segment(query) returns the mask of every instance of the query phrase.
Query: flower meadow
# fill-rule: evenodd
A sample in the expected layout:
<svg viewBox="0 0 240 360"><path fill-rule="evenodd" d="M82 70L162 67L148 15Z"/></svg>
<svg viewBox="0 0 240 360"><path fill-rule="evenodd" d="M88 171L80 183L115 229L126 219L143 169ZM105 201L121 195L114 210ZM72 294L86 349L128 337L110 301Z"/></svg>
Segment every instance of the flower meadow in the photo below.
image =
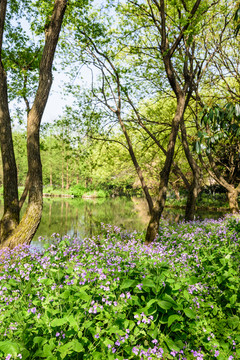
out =
<svg viewBox="0 0 240 360"><path fill-rule="evenodd" d="M104 359L112 360L149 359L209 359L227 360L240 359L240 278L239 274L240 260L240 218L227 216L223 219L199 221L171 225L162 220L158 239L149 246L144 245L142 234L123 232L120 228L108 225L102 225L102 232L99 236L82 240L70 238L66 236L62 239L57 234L53 235L51 244L41 239L42 246L37 249L25 247L2 253L0 263L0 358L8 360L13 359Z"/></svg>

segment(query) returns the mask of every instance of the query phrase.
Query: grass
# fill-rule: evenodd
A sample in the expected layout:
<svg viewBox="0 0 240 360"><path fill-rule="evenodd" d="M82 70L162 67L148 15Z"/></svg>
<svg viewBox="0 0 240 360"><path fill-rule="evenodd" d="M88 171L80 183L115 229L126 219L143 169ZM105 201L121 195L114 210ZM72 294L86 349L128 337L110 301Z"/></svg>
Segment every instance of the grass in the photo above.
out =
<svg viewBox="0 0 240 360"><path fill-rule="evenodd" d="M111 360L138 359L208 359L231 360L240 358L240 280L239 276L240 256L239 248L240 238L240 223L238 218L227 217L216 221L210 220L172 225L162 222L159 239L149 247L144 245L140 234L123 232L117 227L103 225L102 233L98 237L82 241L68 238L60 239L57 233L53 236L51 245L42 239L38 250L27 247L5 252L0 265L0 359L107 359Z"/></svg>

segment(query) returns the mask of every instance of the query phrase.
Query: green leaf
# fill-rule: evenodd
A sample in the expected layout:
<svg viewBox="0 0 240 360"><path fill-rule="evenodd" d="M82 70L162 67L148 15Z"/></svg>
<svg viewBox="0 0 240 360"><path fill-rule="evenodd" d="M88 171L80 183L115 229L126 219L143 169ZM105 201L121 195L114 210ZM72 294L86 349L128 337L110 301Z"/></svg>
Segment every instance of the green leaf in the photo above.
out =
<svg viewBox="0 0 240 360"><path fill-rule="evenodd" d="M65 344L60 346L58 349L58 352L60 352L60 356L62 360L63 359L67 356L65 355L70 355L72 352L72 346L71 342L69 342Z"/></svg>
<svg viewBox="0 0 240 360"><path fill-rule="evenodd" d="M7 341L0 342L0 350L4 352L4 354L10 354L16 356L20 351L20 344L6 340Z"/></svg>
<svg viewBox="0 0 240 360"><path fill-rule="evenodd" d="M78 292L74 295L77 297L82 300L88 301L91 300L92 296L88 294L84 291L79 291L81 292Z"/></svg>
<svg viewBox="0 0 240 360"><path fill-rule="evenodd" d="M184 312L187 317L191 319L195 319L196 318L196 314L192 309L188 308L182 310L184 311Z"/></svg>
<svg viewBox="0 0 240 360"><path fill-rule="evenodd" d="M58 296L63 299L68 299L70 295L70 291L68 290L66 290Z"/></svg>
<svg viewBox="0 0 240 360"><path fill-rule="evenodd" d="M238 316L234 316L232 317L227 319L227 321L230 327L234 328L233 329L237 328L240 322L239 323L239 318Z"/></svg>
<svg viewBox="0 0 240 360"><path fill-rule="evenodd" d="M136 280L129 279L125 279L127 280L124 280L120 288L121 289L126 289L134 286L138 283L137 282Z"/></svg>
<svg viewBox="0 0 240 360"><path fill-rule="evenodd" d="M210 109L209 114L209 118L212 122L214 114L213 109Z"/></svg>
<svg viewBox="0 0 240 360"><path fill-rule="evenodd" d="M56 344L55 346L52 342L52 344L45 344L43 348L43 350L41 354L42 357L46 357L54 355L53 354L52 352L56 346Z"/></svg>
<svg viewBox="0 0 240 360"><path fill-rule="evenodd" d="M231 296L230 301L231 305L234 305L235 304L237 299L237 295L235 294Z"/></svg>
<svg viewBox="0 0 240 360"><path fill-rule="evenodd" d="M201 142L197 141L195 143L195 150L197 154L200 154L201 152L201 148L200 143Z"/></svg>
<svg viewBox="0 0 240 360"><path fill-rule="evenodd" d="M194 276L191 276L188 282L189 285L193 285L199 282L200 282L198 278Z"/></svg>
<svg viewBox="0 0 240 360"><path fill-rule="evenodd" d="M183 317L179 315L175 314L174 315L170 315L168 319L168 327L169 327L171 326L173 322L178 321L182 321L183 319Z"/></svg>
<svg viewBox="0 0 240 360"><path fill-rule="evenodd" d="M150 279L144 279L142 282L142 286L145 287L154 287L157 285Z"/></svg>
<svg viewBox="0 0 240 360"><path fill-rule="evenodd" d="M171 302L164 300L160 300L159 299L158 304L160 307L161 308L165 310L169 310L173 305Z"/></svg>
<svg viewBox="0 0 240 360"><path fill-rule="evenodd" d="M183 293L184 298L188 301L189 301L190 297L189 292L186 290L184 290Z"/></svg>
<svg viewBox="0 0 240 360"><path fill-rule="evenodd" d="M54 327L61 326L67 323L68 322L67 317L62 317L64 318L59 318L55 319L51 322L51 326Z"/></svg>
<svg viewBox="0 0 240 360"><path fill-rule="evenodd" d="M44 337L37 336L35 338L34 336L33 343L36 344L41 344L41 346L48 341L47 340L47 339L42 338Z"/></svg>
<svg viewBox="0 0 240 360"><path fill-rule="evenodd" d="M179 352L181 350L179 346L174 342L170 339L165 339L165 342L170 350L173 350Z"/></svg>
<svg viewBox="0 0 240 360"><path fill-rule="evenodd" d="M146 306L146 308L150 308L153 304L158 302L160 300L156 299L152 299L149 301L148 302Z"/></svg>
<svg viewBox="0 0 240 360"><path fill-rule="evenodd" d="M17 281L11 278L11 279L8 280L8 284L14 286L18 286L19 284Z"/></svg>
<svg viewBox="0 0 240 360"><path fill-rule="evenodd" d="M170 303L174 306L178 306L177 302L169 295L168 294L164 294L162 298L162 300L168 301Z"/></svg>
<svg viewBox="0 0 240 360"><path fill-rule="evenodd" d="M78 327L79 327L78 323L73 315L69 315L71 316L67 316L66 318L70 326L71 327L76 331L78 331Z"/></svg>

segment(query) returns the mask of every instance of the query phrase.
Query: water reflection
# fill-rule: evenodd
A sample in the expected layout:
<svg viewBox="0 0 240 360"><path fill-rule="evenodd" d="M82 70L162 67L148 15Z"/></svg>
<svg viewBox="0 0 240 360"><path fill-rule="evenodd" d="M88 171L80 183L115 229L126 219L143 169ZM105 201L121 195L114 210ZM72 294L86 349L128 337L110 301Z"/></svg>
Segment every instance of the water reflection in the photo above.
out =
<svg viewBox="0 0 240 360"><path fill-rule="evenodd" d="M101 226L101 222L108 224L116 225L128 230L136 230L140 232L145 230L149 220L147 205L145 199L137 198L130 199L126 198L96 199L77 199L55 198L53 199L45 198L42 220L34 239L37 241L38 237L50 238L53 233L57 233L61 236L68 234L74 237L83 238L99 234ZM163 218L165 218L172 222L180 221L184 219L184 210L180 209L166 208L163 214ZM219 218L224 213L214 212L212 213L204 211L197 214L200 218ZM3 199L0 199L0 216L3 212Z"/></svg>

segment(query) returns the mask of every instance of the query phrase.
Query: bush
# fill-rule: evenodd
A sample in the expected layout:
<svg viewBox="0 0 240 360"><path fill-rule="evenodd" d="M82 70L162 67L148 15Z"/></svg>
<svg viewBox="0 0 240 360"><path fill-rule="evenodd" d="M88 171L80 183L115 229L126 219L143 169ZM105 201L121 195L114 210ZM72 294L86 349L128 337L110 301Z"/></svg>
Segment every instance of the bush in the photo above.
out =
<svg viewBox="0 0 240 360"><path fill-rule="evenodd" d="M82 195L86 192L86 188L82 185L80 184L76 184L78 185L71 186L69 191L70 191L71 194L75 196L73 197L82 197Z"/></svg>

